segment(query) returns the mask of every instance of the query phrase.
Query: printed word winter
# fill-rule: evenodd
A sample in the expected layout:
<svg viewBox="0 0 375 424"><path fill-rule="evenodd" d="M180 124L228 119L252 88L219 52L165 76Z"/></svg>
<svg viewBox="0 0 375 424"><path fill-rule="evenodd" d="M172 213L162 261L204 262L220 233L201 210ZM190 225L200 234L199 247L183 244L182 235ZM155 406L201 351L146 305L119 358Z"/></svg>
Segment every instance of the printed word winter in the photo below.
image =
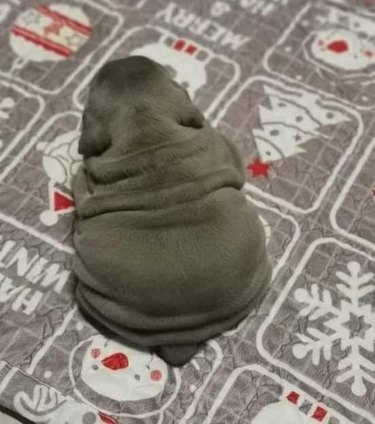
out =
<svg viewBox="0 0 375 424"><path fill-rule="evenodd" d="M19 245L13 240L3 240L3 236L0 236L0 304L11 302L13 311L21 311L27 315L35 311L44 294L42 290L52 287L57 294L61 293L71 273L67 270L61 270L59 264L51 263L45 258L37 254L32 254L24 247ZM38 285L38 291L29 285Z"/></svg>
<svg viewBox="0 0 375 424"><path fill-rule="evenodd" d="M179 28L187 29L192 33L200 36L212 42L219 43L224 47L228 46L235 50L237 50L250 40L250 38L240 34L236 34L230 30L220 25L209 19L200 17L191 12L190 12L174 3L170 3L167 7L156 15L157 18L163 19L165 23L173 25Z"/></svg>

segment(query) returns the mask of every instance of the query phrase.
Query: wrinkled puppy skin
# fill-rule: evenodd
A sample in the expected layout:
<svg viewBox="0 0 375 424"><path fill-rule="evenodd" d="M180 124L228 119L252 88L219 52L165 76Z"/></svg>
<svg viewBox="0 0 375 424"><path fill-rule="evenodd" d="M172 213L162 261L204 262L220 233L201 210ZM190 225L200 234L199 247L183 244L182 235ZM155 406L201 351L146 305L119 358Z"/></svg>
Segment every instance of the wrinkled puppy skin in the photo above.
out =
<svg viewBox="0 0 375 424"><path fill-rule="evenodd" d="M77 300L82 311L96 322L109 329L123 340L149 347L174 367L183 365L195 354L204 341L232 328L246 316L265 292L270 278L270 268L266 252L264 231L256 212L241 192L244 182L244 167L236 147L206 123L204 117L191 101L187 92L170 78L162 66L144 57L136 56L107 63L91 82L89 98L84 112L79 150L85 160L74 180L73 187L77 217L74 238L76 252L74 269L79 281L77 288Z"/></svg>

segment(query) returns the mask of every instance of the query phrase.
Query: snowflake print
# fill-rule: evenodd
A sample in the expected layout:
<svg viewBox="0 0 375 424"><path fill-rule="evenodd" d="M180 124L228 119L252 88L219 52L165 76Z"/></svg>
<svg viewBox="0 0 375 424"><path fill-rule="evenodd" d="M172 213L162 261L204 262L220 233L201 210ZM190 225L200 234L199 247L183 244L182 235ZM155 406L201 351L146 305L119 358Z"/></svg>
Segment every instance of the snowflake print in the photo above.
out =
<svg viewBox="0 0 375 424"><path fill-rule="evenodd" d="M306 305L299 315L308 318L307 334L296 334L300 341L293 348L293 355L301 360L310 354L312 363L317 367L323 356L326 361L331 360L334 343L339 342L341 351L348 350L348 354L339 361L338 368L340 373L336 379L337 382L342 383L350 380L352 393L361 397L368 392L364 382L375 384L375 364L364 357L364 352L374 353L375 335L375 312L370 304L366 302L366 296L375 291L374 273L363 273L360 264L356 262L349 262L347 266L348 273L340 271L335 272L339 282L336 286L343 298L340 302L339 306L335 306L332 301L332 294L328 289L320 290L317 284L313 284L310 290L304 289L296 289L294 296L297 301ZM325 319L324 324L326 332L320 330L313 325L319 319Z"/></svg>

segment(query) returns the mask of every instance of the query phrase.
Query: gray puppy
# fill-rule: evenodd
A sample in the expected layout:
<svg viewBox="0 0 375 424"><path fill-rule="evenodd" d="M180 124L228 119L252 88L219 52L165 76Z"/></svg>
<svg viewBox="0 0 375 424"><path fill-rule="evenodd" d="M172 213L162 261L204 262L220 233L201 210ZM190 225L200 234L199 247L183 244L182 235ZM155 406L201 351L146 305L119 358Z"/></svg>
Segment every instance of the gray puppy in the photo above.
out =
<svg viewBox="0 0 375 424"><path fill-rule="evenodd" d="M202 342L232 328L243 319L266 290L270 277L270 268L266 252L264 231L256 212L241 192L244 182L244 168L235 146L206 123L204 117L191 101L186 91L170 78L162 66L144 57L136 56L107 63L91 82L89 98L83 116L83 124L79 150L84 157L84 163L74 181L73 188L77 213L74 241L76 249L74 269L78 279L77 300L84 313L124 340L151 348L168 363L176 366L184 364L197 352Z"/></svg>

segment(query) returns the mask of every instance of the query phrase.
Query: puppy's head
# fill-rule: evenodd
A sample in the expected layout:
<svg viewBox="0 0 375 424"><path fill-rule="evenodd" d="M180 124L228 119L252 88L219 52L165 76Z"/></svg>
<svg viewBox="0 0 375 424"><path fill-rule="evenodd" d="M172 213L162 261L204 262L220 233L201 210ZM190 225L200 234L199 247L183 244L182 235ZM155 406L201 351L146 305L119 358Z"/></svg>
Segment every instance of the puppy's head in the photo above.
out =
<svg viewBox="0 0 375 424"><path fill-rule="evenodd" d="M131 127L136 122L139 127L146 127L151 122L156 129L162 125L178 125L186 127L199 128L203 127L204 117L191 101L187 92L171 78L165 68L152 60L141 56L134 56L110 62L103 66L91 82L89 96L83 116L81 138L79 144L79 152L86 157L99 155L116 143L126 143L126 134L131 132Z"/></svg>

